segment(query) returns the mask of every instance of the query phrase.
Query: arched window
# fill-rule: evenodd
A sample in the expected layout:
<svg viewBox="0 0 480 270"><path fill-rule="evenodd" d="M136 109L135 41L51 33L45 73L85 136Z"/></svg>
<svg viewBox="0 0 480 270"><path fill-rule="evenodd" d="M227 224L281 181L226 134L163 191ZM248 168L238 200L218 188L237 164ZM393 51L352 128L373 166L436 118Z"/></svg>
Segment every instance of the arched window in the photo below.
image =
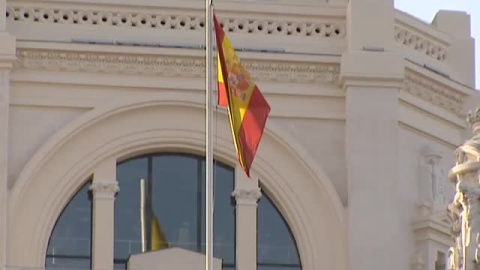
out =
<svg viewBox="0 0 480 270"><path fill-rule="evenodd" d="M126 269L129 256L142 252L141 199L141 178L145 184L144 211L146 251L170 247L178 247L197 252L205 253L205 209L204 204L205 174L205 162L203 157L183 154L153 154L133 158L117 164L117 179L120 189L115 199L114 258L115 269ZM92 214L92 203L89 196L90 180L78 192L65 208L52 232L46 256L46 269L89 269L91 264ZM299 258L294 239L284 219L267 196L263 194L258 206L257 227L258 225L257 264L259 270L301 270ZM234 188L234 169L215 161L214 172L214 256L222 259L224 269L235 269L235 203L231 195Z"/></svg>

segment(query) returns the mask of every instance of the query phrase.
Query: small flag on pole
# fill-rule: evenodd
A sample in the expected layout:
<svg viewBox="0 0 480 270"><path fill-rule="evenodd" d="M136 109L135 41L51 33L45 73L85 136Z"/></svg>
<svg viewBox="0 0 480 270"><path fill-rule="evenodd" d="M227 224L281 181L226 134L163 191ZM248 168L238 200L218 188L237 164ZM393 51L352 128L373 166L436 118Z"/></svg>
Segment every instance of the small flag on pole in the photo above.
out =
<svg viewBox="0 0 480 270"><path fill-rule="evenodd" d="M218 65L218 101L219 105L227 107L231 126L233 139L238 159L241 166L248 176L259 143L262 136L266 121L270 111L270 107L251 77L248 71L240 62L230 42L224 32L215 14L214 15L214 21L218 53L217 59Z"/></svg>
<svg viewBox="0 0 480 270"><path fill-rule="evenodd" d="M153 251L158 250L169 247L169 243L168 242L165 234L155 214L154 213L152 217L151 240L151 250Z"/></svg>

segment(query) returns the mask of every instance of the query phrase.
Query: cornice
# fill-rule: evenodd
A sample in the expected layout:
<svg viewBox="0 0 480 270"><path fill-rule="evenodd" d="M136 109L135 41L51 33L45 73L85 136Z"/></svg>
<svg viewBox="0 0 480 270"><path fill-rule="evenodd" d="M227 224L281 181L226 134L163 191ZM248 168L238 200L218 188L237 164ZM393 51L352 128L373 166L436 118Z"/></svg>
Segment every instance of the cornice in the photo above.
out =
<svg viewBox="0 0 480 270"><path fill-rule="evenodd" d="M39 48L21 48L17 50L17 60L14 64L14 69L22 69L61 72L75 72L107 74L126 74L152 76L186 78L204 78L204 58L197 54L179 55L179 51L175 53L153 54L155 53L142 54L138 52L130 53L118 51L86 51ZM317 62L291 59L287 60L280 60L276 59L243 59L244 64L257 81L285 83L320 84L338 84L340 75L340 65L336 63ZM463 105L468 95L465 91L456 89L451 85L447 85L416 71L406 68L404 78L383 78L379 77L365 78L356 78L356 76L350 76L350 83L370 85L374 83L381 85L387 84L393 87L397 87L406 93L463 119Z"/></svg>
<svg viewBox="0 0 480 270"><path fill-rule="evenodd" d="M41 49L19 49L17 53L18 61L15 62L15 68L49 71L85 72L111 74L132 74L171 77L172 76L190 78L204 78L204 58L196 56L160 55L132 54L101 52L90 52L68 51ZM335 63L322 63L287 61L276 61L247 59L243 62L254 78L259 81L299 83L328 84L336 84L339 76L339 65Z"/></svg>
<svg viewBox="0 0 480 270"><path fill-rule="evenodd" d="M416 234L416 240L435 240L446 245L450 244L451 238L451 223L448 219L447 214L445 210L439 210L427 215L415 217L412 223L412 228Z"/></svg>

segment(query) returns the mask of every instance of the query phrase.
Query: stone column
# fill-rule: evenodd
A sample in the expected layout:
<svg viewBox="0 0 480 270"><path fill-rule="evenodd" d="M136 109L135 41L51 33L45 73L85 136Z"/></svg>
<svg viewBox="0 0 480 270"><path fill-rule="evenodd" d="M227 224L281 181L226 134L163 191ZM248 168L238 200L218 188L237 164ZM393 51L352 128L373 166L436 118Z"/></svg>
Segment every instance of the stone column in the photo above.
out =
<svg viewBox="0 0 480 270"><path fill-rule="evenodd" d="M392 0L355 0L348 3L347 14L347 33L348 51L342 55L341 70L341 82L345 90L346 100L346 152L348 179L348 252L350 269L355 270L380 269L401 270L409 269L409 240L410 229L402 225L408 220L401 220L405 205L399 195L398 158L398 96L404 77L404 61L402 56L395 52L394 39L394 9Z"/></svg>
<svg viewBox="0 0 480 270"><path fill-rule="evenodd" d="M258 200L261 196L260 188L258 186L258 179L253 175L249 180L238 164L235 171L235 189L231 196L235 196L236 204L236 270L247 270L256 269L257 257L257 204Z"/></svg>
<svg viewBox="0 0 480 270"><path fill-rule="evenodd" d="M454 225L452 229L455 245L449 249L449 270L463 270L480 269L480 185L479 181L480 169L480 108L468 115L468 121L473 129L474 136L456 150L456 166L452 168L449 175L449 179L455 184L456 192L453 201L448 207L448 215Z"/></svg>
<svg viewBox="0 0 480 270"><path fill-rule="evenodd" d="M92 233L93 237L92 248L92 270L112 270L114 266L113 260L114 258L114 204L115 196L119 189L116 179L116 160L109 160L98 167L94 172L94 178L90 188L93 195L93 229Z"/></svg>

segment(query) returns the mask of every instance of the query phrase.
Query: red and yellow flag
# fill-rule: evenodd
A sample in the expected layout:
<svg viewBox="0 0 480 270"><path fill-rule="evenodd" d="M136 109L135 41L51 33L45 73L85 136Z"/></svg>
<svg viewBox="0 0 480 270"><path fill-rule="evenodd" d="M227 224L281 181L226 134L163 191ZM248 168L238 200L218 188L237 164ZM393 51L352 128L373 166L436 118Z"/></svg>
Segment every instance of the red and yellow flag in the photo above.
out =
<svg viewBox="0 0 480 270"><path fill-rule="evenodd" d="M270 107L253 80L247 70L240 62L230 42L224 32L215 14L214 15L214 20L218 53L217 61L218 63L218 104L228 107L228 111L234 144L239 162L248 177L249 171L257 150L258 145L262 136L266 121L270 111Z"/></svg>

